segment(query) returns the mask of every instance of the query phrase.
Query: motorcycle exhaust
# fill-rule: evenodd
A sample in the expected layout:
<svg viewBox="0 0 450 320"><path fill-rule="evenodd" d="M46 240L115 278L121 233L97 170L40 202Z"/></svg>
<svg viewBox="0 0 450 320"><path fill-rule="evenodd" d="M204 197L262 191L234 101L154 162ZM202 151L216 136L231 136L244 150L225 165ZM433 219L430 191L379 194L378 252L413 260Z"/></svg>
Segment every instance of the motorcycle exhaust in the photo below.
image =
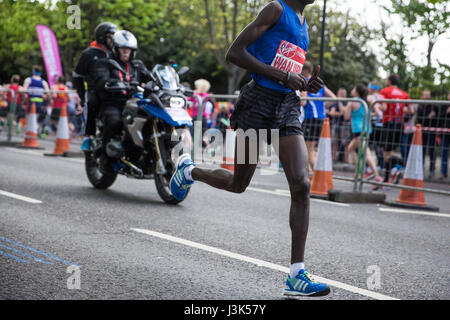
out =
<svg viewBox="0 0 450 320"><path fill-rule="evenodd" d="M144 174L142 170L127 160L123 157L122 156L121 160L124 164L128 166L136 173L138 179L139 178L144 178Z"/></svg>

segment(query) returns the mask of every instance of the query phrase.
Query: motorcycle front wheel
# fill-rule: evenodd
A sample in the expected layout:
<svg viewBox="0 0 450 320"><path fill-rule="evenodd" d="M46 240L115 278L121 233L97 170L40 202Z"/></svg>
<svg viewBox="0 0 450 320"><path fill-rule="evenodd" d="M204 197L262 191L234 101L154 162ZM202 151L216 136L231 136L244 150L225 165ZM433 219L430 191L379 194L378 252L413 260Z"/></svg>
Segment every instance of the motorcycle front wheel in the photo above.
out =
<svg viewBox="0 0 450 320"><path fill-rule="evenodd" d="M99 168L99 165L94 156L92 152L85 152L85 167L87 176L90 182L95 188L100 189L106 189L110 187L115 181L117 177L117 172L113 172L106 174L102 173Z"/></svg>

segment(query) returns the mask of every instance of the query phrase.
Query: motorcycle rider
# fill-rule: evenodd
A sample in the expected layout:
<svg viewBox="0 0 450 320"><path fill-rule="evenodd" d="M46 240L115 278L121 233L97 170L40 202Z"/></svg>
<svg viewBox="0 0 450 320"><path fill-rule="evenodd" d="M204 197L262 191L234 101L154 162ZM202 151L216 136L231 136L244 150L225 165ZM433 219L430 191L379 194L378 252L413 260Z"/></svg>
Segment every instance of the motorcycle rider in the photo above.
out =
<svg viewBox="0 0 450 320"><path fill-rule="evenodd" d="M84 50L73 72L73 84L81 100L81 106L83 107L84 119L86 120L84 132L85 136L95 135L95 120L98 113L99 100L95 90L95 82L94 65L99 60L107 57L112 47L112 36L118 29L116 25L110 22L103 22L96 27L95 32L95 40L90 45L90 47ZM90 142L88 137L83 144L82 149L87 149ZM87 89L85 86L85 81L87 84ZM85 107L87 101L87 109Z"/></svg>
<svg viewBox="0 0 450 320"><path fill-rule="evenodd" d="M121 150L120 140L120 136L122 129L122 111L129 97L130 90L136 85L153 80L150 72L145 66L142 61L135 59L137 47L137 41L135 37L131 32L124 30L119 30L112 36L112 50L108 57L103 59L99 60L95 66L95 87L100 99L100 116L104 125L102 142L103 150L100 165L100 170L104 173L111 172L113 163L116 159L109 157L106 151L109 143L114 144L113 149L117 150Z"/></svg>

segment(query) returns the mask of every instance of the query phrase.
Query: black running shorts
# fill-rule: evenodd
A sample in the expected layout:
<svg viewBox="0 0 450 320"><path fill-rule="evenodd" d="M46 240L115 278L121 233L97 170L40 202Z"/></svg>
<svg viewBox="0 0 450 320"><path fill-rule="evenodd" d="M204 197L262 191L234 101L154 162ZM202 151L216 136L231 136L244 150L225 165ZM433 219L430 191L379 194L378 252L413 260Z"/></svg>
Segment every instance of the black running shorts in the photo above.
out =
<svg viewBox="0 0 450 320"><path fill-rule="evenodd" d="M251 81L243 87L235 105L235 110L230 118L231 128L235 130L242 129L245 131L249 129L255 129L258 135L260 129L279 129L279 137L294 135L303 135L302 123L300 121L302 110L300 103L300 99L295 92L283 93L272 90L259 85L255 81ZM271 133L267 133L269 138Z"/></svg>

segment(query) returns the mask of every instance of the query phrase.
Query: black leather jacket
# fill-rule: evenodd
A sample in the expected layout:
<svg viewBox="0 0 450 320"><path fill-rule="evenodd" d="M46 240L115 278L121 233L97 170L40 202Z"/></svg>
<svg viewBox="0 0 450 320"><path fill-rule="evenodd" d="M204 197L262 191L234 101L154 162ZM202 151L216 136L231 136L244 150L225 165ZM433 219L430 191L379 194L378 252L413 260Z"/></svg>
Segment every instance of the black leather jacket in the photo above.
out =
<svg viewBox="0 0 450 320"><path fill-rule="evenodd" d="M103 50L97 47L89 47L82 53L73 72L73 81L74 87L77 91L79 96L82 101L82 105L84 106L85 100L85 93L86 89L84 83L86 81L88 91L93 91L95 86L94 82L95 80L95 70L94 70L96 62L107 57L107 53Z"/></svg>
<svg viewBox="0 0 450 320"><path fill-rule="evenodd" d="M112 85L118 82L131 83L136 83L141 84L152 80L151 74L141 60L133 60L128 63L124 63L110 55L107 58L99 60L95 65L95 88L100 98L100 104L102 108L109 106L113 106L121 108L125 105L127 98L127 92L112 92L106 89L104 85Z"/></svg>

